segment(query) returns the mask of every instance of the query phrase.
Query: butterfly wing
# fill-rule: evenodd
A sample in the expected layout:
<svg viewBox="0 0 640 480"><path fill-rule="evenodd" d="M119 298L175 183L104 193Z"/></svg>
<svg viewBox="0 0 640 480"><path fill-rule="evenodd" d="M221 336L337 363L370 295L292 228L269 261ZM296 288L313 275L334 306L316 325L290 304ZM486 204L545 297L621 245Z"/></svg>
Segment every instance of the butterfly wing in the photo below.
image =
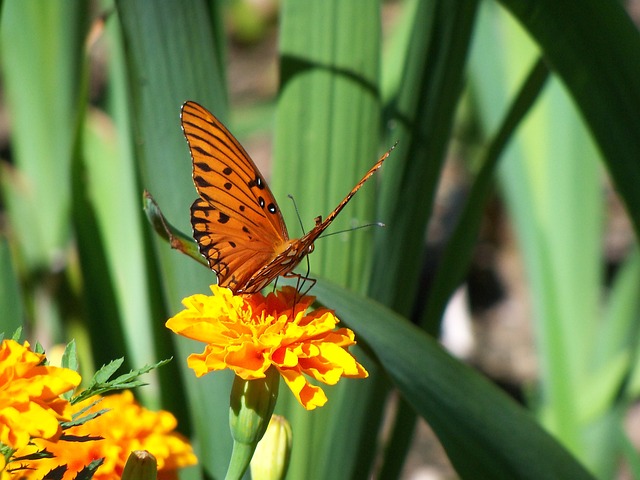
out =
<svg viewBox="0 0 640 480"><path fill-rule="evenodd" d="M285 249L253 275L249 282L248 286L260 289L267 285L272 280L281 275L285 275L290 272L301 262L304 257L313 250L313 245L316 240L332 222L356 193L363 185L382 165L396 145L387 151L353 188L331 213L322 221L318 218L313 229L299 239L290 240Z"/></svg>
<svg viewBox="0 0 640 480"><path fill-rule="evenodd" d="M198 243L201 254L208 260L209 266L217 273L219 285L230 288L236 293L251 293L258 290L246 291L246 285L255 273L273 260L284 247L289 238L282 215L275 199L267 184L254 163L241 145L219 120L203 107L194 102L188 101L182 106L181 117L182 128L190 148L193 164L193 181L200 197L191 206L191 221L195 239Z"/></svg>
<svg viewBox="0 0 640 480"><path fill-rule="evenodd" d="M385 154L383 154L380 158L346 196L330 214L326 217L324 221L317 221L315 226L309 233L302 237L301 242L309 244L309 240L313 243L332 222L356 193L371 176L381 167L383 163L389 156L397 144L396 142Z"/></svg>

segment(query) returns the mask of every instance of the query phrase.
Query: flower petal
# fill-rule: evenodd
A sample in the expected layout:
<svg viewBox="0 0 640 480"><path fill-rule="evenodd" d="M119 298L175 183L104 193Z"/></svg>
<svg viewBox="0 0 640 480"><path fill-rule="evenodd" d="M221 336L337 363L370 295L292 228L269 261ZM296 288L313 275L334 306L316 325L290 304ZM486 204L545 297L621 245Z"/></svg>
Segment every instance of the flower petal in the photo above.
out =
<svg viewBox="0 0 640 480"><path fill-rule="evenodd" d="M279 370L286 383L298 401L305 409L310 410L323 406L328 400L324 392L321 388L310 384L303 375L296 371L291 369Z"/></svg>

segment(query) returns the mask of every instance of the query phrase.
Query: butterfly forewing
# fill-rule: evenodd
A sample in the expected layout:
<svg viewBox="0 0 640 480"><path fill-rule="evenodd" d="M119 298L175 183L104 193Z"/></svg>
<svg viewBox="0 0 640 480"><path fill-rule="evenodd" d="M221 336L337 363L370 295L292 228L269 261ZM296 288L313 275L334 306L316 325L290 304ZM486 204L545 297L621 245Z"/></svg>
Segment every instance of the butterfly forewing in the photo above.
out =
<svg viewBox="0 0 640 480"><path fill-rule="evenodd" d="M237 219L253 229L253 233L261 238L264 243L273 245L278 244L288 239L286 227L277 203L267 184L254 163L241 145L219 120L201 106L193 102L187 102L183 105L181 118L183 130L189 144L193 162L193 181L200 196L227 216Z"/></svg>
<svg viewBox="0 0 640 480"><path fill-rule="evenodd" d="M183 105L181 117L183 131L190 147L193 163L193 180L200 197L191 207L191 220L195 238L203 255L208 261L209 265L218 275L219 284L240 291L253 274L276 256L289 237L278 206L267 184L248 154L228 130L208 111L194 102L188 102Z"/></svg>
<svg viewBox="0 0 640 480"><path fill-rule="evenodd" d="M361 179L331 213L326 217L324 221L317 223L317 225L301 239L301 242L306 244L307 247L315 241L331 223L356 193L371 176L379 169L395 147L395 144L391 149L387 151Z"/></svg>
<svg viewBox="0 0 640 480"><path fill-rule="evenodd" d="M330 224L351 198L389 155L390 150L376 163L331 213L300 239L289 240L287 230L279 208L273 195L254 163L240 144L219 120L204 108L194 102L187 102L183 105L181 115L182 127L190 148L193 164L193 180L200 197L191 206L191 220L195 239L203 256L208 260L209 266L218 274L218 282L221 286L230 288L235 293L254 293L265 287L279 276L289 274L312 249L313 243Z"/></svg>
<svg viewBox="0 0 640 480"><path fill-rule="evenodd" d="M331 223L355 194L370 177L381 167L383 162L389 155L392 149L385 153L354 187L338 205L327 217L324 221L318 221L312 230L299 239L295 239L290 241L286 249L253 275L247 286L260 289L278 276L287 274L293 270L310 251L315 241Z"/></svg>

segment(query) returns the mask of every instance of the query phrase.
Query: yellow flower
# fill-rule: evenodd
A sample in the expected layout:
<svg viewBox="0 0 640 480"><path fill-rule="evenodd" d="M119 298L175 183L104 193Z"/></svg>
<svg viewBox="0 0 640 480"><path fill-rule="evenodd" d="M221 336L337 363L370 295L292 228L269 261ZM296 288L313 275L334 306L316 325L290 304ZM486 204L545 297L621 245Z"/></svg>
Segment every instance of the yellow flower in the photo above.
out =
<svg viewBox="0 0 640 480"><path fill-rule="evenodd" d="M104 409L109 411L81 425L65 430L65 436L87 436L95 438L89 441L66 441L63 436L57 443L38 440L32 445L16 453L16 457L46 448L55 458L35 460L28 463L28 467L36 469L28 478L42 478L43 474L60 465L68 465L64 480L75 478L76 474L92 461L104 457L104 463L97 469L93 480L108 480L121 477L124 466L131 451L138 450L147 450L156 458L158 466L158 479L167 480L177 478L177 468L196 464L197 460L188 441L180 435L173 431L177 424L175 417L167 411L152 412L137 404L131 392L125 391L121 393L107 396L82 415ZM72 407L75 412L79 412L100 397L93 397Z"/></svg>
<svg viewBox="0 0 640 480"><path fill-rule="evenodd" d="M356 344L353 332L346 328L335 329L338 319L331 310L323 308L306 313L315 298L310 296L297 297L298 293L293 287L286 287L265 297L260 293L242 296L233 296L230 290L212 285L213 296L197 294L184 299L183 304L187 308L165 322L168 328L183 336L207 343L203 353L189 355L188 364L199 377L211 371L228 368L244 380L264 378L267 370L273 366L277 369L300 403L308 410L324 405L327 399L322 389L309 383L304 375L330 385L336 384L341 377L364 378L369 375L348 351L347 347ZM292 308L295 303L295 316Z"/></svg>
<svg viewBox="0 0 640 480"><path fill-rule="evenodd" d="M3 340L0 346L0 442L14 449L24 447L34 438L56 439L61 433L59 421L71 420L70 404L59 395L74 389L79 384L81 379L78 373L68 369L43 365L46 356L31 351L27 342L22 345L12 340Z"/></svg>

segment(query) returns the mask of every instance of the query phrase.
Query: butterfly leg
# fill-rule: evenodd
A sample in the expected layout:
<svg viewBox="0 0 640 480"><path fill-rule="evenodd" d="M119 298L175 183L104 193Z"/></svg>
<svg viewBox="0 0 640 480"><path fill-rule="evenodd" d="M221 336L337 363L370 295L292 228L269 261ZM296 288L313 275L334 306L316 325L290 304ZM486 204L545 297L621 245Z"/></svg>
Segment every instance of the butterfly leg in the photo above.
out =
<svg viewBox="0 0 640 480"><path fill-rule="evenodd" d="M296 285L295 287L296 293L292 307L292 311L295 317L295 310L298 300L305 296L315 284L316 280L307 276L297 273L289 272L281 276L288 278L296 278ZM307 280L308 281L312 282L308 289L306 289L304 293L301 293L301 290Z"/></svg>
<svg viewBox="0 0 640 480"><path fill-rule="evenodd" d="M300 278L302 278L302 283L300 287L304 286L305 281L306 283L308 280L310 284L308 288L300 295L302 296L306 295L315 285L317 281L313 278L304 276Z"/></svg>
<svg viewBox="0 0 640 480"><path fill-rule="evenodd" d="M288 278L296 278L296 284L295 288L297 292L302 294L299 296L305 296L316 283L316 279L312 278L307 275L298 274L298 273L289 272L281 276ZM307 281L311 282L308 288L302 293L301 291Z"/></svg>
<svg viewBox="0 0 640 480"><path fill-rule="evenodd" d="M302 283L297 285L297 289L299 292L306 280L310 280L312 282L308 289L302 294L302 296L306 295L311 289L315 284L317 280L310 278L310 262L309 257L307 254L305 257L307 268L306 266L306 271L304 275L298 275L298 283L302 278ZM316 224L318 224L320 217L316 218Z"/></svg>

